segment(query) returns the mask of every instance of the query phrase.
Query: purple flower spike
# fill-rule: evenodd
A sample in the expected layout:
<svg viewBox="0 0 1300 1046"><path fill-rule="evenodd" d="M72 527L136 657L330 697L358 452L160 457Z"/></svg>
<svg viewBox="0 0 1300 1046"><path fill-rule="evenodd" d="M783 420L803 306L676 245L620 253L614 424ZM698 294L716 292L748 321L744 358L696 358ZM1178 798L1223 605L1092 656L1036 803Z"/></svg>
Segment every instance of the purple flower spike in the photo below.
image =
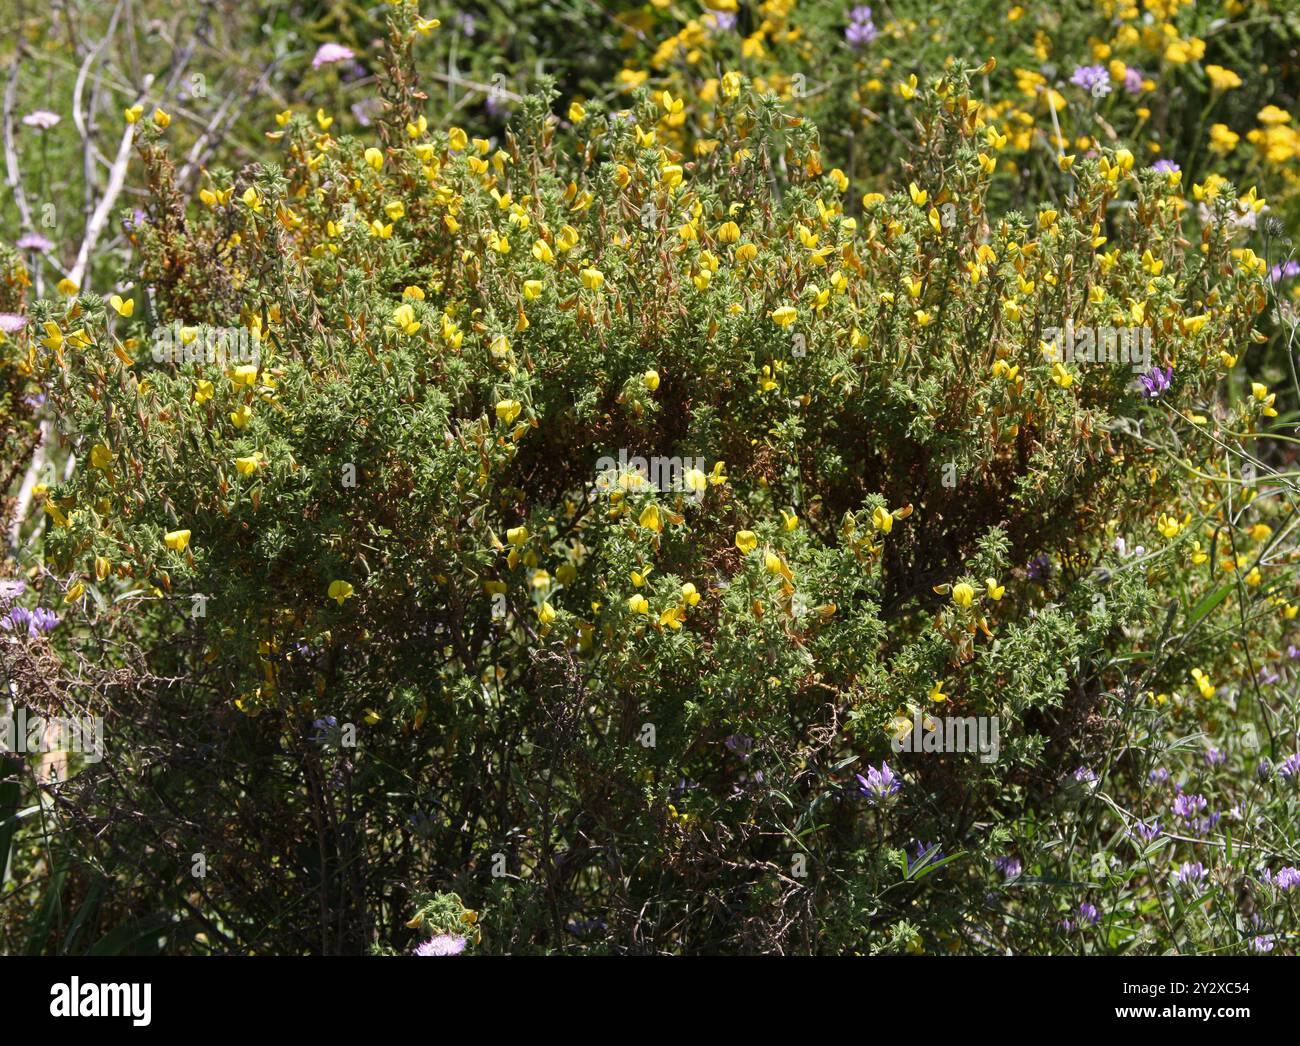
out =
<svg viewBox="0 0 1300 1046"><path fill-rule="evenodd" d="M899 791L902 785L884 760L883 760L880 769L869 766L867 776L855 775L860 785L859 792L873 805L878 805Z"/></svg>
<svg viewBox="0 0 1300 1046"><path fill-rule="evenodd" d="M1170 387L1172 375L1172 366L1163 370L1159 367L1154 367L1150 372L1140 375L1140 381L1143 387L1143 396L1152 399L1157 398Z"/></svg>

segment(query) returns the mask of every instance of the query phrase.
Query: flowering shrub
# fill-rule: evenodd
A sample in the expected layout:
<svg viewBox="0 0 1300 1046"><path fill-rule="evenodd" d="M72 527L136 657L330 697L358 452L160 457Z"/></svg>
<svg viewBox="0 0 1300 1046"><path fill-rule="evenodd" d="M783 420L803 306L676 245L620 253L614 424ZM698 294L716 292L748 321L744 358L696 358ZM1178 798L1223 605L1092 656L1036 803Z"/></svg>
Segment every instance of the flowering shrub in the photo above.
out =
<svg viewBox="0 0 1300 1046"><path fill-rule="evenodd" d="M8 342L20 373L45 395L74 466L34 490L44 528L23 601L60 610L57 628L15 633L0 648L7 673L53 706L93 708L124 741L114 759L83 767L56 793L74 885L128 860L144 870L112 896L112 920L180 912L167 932L175 949L335 951L1094 951L1294 949L1296 754L1292 473L1270 431L1284 422L1260 346L1285 335L1256 220L1266 199L1099 143L1050 174L1058 189L1023 208L1007 206L1000 159L1023 152L1000 113L975 100L988 70L956 63L907 89L911 159L869 191L832 160L815 124L735 71L700 95L635 87L626 114L596 101L566 107L545 84L497 140L431 125L417 91L419 16L405 5L391 14L382 114L365 138L333 133L329 115L284 114L269 131L275 158L237 170L213 167L192 201L179 190L166 121L143 121L137 152L148 201L130 231L134 267L115 292L38 299ZM873 17L856 12L849 58L882 39ZM979 725L979 751L944 749L965 722ZM1220 845L1231 822L1252 844Z"/></svg>

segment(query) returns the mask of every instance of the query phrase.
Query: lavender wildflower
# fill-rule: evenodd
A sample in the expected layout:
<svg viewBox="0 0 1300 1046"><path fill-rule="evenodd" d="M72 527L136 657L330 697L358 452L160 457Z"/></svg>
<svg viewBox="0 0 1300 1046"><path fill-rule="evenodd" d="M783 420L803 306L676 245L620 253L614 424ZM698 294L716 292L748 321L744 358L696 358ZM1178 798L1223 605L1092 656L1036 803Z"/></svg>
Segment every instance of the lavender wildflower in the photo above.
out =
<svg viewBox="0 0 1300 1046"><path fill-rule="evenodd" d="M465 938L457 935L439 934L418 946L414 954L422 956L452 956L461 954L465 949L467 943Z"/></svg>
<svg viewBox="0 0 1300 1046"><path fill-rule="evenodd" d="M879 768L869 767L866 777L860 774L855 775L860 785L859 792L873 805L878 805L898 792L902 785L884 760Z"/></svg>
<svg viewBox="0 0 1300 1046"><path fill-rule="evenodd" d="M1099 65L1077 67L1071 78L1070 82L1087 90L1093 98L1100 99L1111 92L1111 83L1109 75L1105 68Z"/></svg>
<svg viewBox="0 0 1300 1046"><path fill-rule="evenodd" d="M312 68L318 69L327 64L335 64L353 59L356 55L349 47L335 43L324 43L318 49L312 61Z"/></svg>
<svg viewBox="0 0 1300 1046"><path fill-rule="evenodd" d="M1143 387L1143 396L1152 399L1157 398L1170 387L1172 375L1172 367L1162 369L1157 366L1147 373L1140 375L1139 379Z"/></svg>

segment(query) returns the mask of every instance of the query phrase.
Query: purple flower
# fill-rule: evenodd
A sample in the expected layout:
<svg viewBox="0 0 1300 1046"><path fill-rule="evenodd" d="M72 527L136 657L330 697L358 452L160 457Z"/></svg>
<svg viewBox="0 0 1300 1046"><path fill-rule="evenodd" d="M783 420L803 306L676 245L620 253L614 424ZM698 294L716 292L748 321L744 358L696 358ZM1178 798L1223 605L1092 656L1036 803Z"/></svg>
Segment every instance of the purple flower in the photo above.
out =
<svg viewBox="0 0 1300 1046"><path fill-rule="evenodd" d="M20 314L4 312L0 312L0 333L7 334L11 334L16 333L24 328L26 324L26 318Z"/></svg>
<svg viewBox="0 0 1300 1046"><path fill-rule="evenodd" d="M6 604L26 593L26 582L21 579L0 579L0 603Z"/></svg>
<svg viewBox="0 0 1300 1046"><path fill-rule="evenodd" d="M474 37L476 29L476 20L472 14L462 13L456 16L456 22L465 37Z"/></svg>
<svg viewBox="0 0 1300 1046"><path fill-rule="evenodd" d="M1085 89L1095 98L1102 98L1111 91L1111 82L1107 70L1102 66L1079 66L1073 74L1070 82Z"/></svg>
<svg viewBox="0 0 1300 1046"><path fill-rule="evenodd" d="M1123 85L1127 93L1134 95L1140 93L1144 77L1141 71L1131 66L1126 69Z"/></svg>
<svg viewBox="0 0 1300 1046"><path fill-rule="evenodd" d="M930 856L926 864L932 864L942 860L945 856L936 844L928 843L917 839L914 845L914 857L908 859L908 870L909 874L926 856L933 847L934 851Z"/></svg>
<svg viewBox="0 0 1300 1046"><path fill-rule="evenodd" d="M1213 767L1224 763L1226 758L1225 754L1222 751L1215 748L1210 748L1205 753L1205 759L1208 765Z"/></svg>
<svg viewBox="0 0 1300 1046"><path fill-rule="evenodd" d="M1026 574L1028 578L1036 580L1047 579L1051 573L1051 560L1047 553L1041 553L1029 562L1026 567Z"/></svg>
<svg viewBox="0 0 1300 1046"><path fill-rule="evenodd" d="M28 609L23 607L12 607L4 617L0 617L0 626L6 630L20 633L26 631L28 635L33 637L51 632L58 624L60 619L56 613L45 608Z"/></svg>
<svg viewBox="0 0 1300 1046"><path fill-rule="evenodd" d="M1153 399L1157 398L1170 387L1172 375L1172 366L1163 370L1159 367L1155 367L1147 373L1140 375L1139 379L1143 388L1142 396Z"/></svg>
<svg viewBox="0 0 1300 1046"><path fill-rule="evenodd" d="M1004 875L1004 878L1008 881L1015 878L1021 874L1022 870L1022 865L1019 859L1011 856L1002 856L995 859L993 863L995 868Z"/></svg>
<svg viewBox="0 0 1300 1046"><path fill-rule="evenodd" d="M461 954L465 949L467 943L465 938L457 935L439 934L418 946L415 951L415 955L426 956L452 956Z"/></svg>
<svg viewBox="0 0 1300 1046"><path fill-rule="evenodd" d="M864 6L856 6L849 13L849 23L844 32L846 41L854 48L859 48L874 41L879 34L873 22L871 8Z"/></svg>
<svg viewBox="0 0 1300 1046"><path fill-rule="evenodd" d="M742 760L748 760L754 743L754 737L740 733L735 733L724 739L724 745L731 751L739 755Z"/></svg>
<svg viewBox="0 0 1300 1046"><path fill-rule="evenodd" d="M1287 890L1300 885L1300 869L1288 866L1279 870L1274 878L1274 882L1278 889Z"/></svg>
<svg viewBox="0 0 1300 1046"><path fill-rule="evenodd" d="M1270 270L1270 276L1273 282L1277 283L1285 279L1300 275L1300 263L1294 260L1290 260L1283 264L1274 265Z"/></svg>
<svg viewBox="0 0 1300 1046"><path fill-rule="evenodd" d="M1260 935L1253 938L1249 943L1249 951L1259 954L1265 954L1272 951L1274 946L1274 939L1273 935Z"/></svg>
<svg viewBox="0 0 1300 1046"><path fill-rule="evenodd" d="M1182 794L1175 799L1174 806L1175 815L1185 820L1190 821L1206 810L1208 805L1207 801L1203 796Z"/></svg>
<svg viewBox="0 0 1300 1046"><path fill-rule="evenodd" d="M311 742L324 743L328 740L330 733L337 728L337 720L335 716L328 715L322 718L318 718L313 721L312 727L315 732L310 738Z"/></svg>
<svg viewBox="0 0 1300 1046"><path fill-rule="evenodd" d="M1266 781L1271 777L1273 769L1270 760L1266 757L1262 757L1257 766L1256 774L1260 781Z"/></svg>
<svg viewBox="0 0 1300 1046"><path fill-rule="evenodd" d="M1150 169L1155 172L1167 174L1180 171L1180 167L1176 162L1166 159L1161 159L1152 164Z"/></svg>
<svg viewBox="0 0 1300 1046"><path fill-rule="evenodd" d="M897 778L888 766L886 761L882 761L881 768L869 767L866 777L860 774L855 775L860 785L859 792L873 805L877 805L898 792L901 786Z"/></svg>
<svg viewBox="0 0 1300 1046"><path fill-rule="evenodd" d="M1294 776L1300 775L1300 753L1295 753L1288 757L1278 768L1279 774L1286 780L1290 782Z"/></svg>
<svg viewBox="0 0 1300 1046"><path fill-rule="evenodd" d="M1130 831L1145 841L1150 842L1160 834L1159 820L1157 819L1148 824L1145 820L1140 820L1135 823Z"/></svg>
<svg viewBox="0 0 1300 1046"><path fill-rule="evenodd" d="M1186 862L1174 871L1173 878L1179 886L1198 886L1205 880L1206 872L1202 864L1198 862L1194 863Z"/></svg>
<svg viewBox="0 0 1300 1046"><path fill-rule="evenodd" d="M710 11L705 14L704 21L711 31L715 33L729 32L734 30L737 23L737 15L733 13L717 11Z"/></svg>
<svg viewBox="0 0 1300 1046"><path fill-rule="evenodd" d="M1261 683L1265 685L1270 685L1276 683L1280 680L1280 676L1267 665L1263 665L1258 674L1258 678Z"/></svg>
<svg viewBox="0 0 1300 1046"><path fill-rule="evenodd" d="M48 110L35 110L23 117L21 122L27 126L34 127L42 131L50 129L59 123L61 118L58 114Z"/></svg>
<svg viewBox="0 0 1300 1046"><path fill-rule="evenodd" d="M21 250L31 250L39 252L47 252L53 249L54 244L39 233L31 232L19 238L15 245Z"/></svg>
<svg viewBox="0 0 1300 1046"><path fill-rule="evenodd" d="M1100 915L1097 909L1092 905L1086 902L1082 902L1079 907L1078 912L1080 919L1080 924L1096 925L1100 920Z"/></svg>
<svg viewBox="0 0 1300 1046"><path fill-rule="evenodd" d="M337 63L350 60L355 57L354 52L348 47L335 43L324 43L318 49L312 61L313 68L318 69L324 65Z"/></svg>
<svg viewBox="0 0 1300 1046"><path fill-rule="evenodd" d="M1169 772L1166 768L1160 767L1151 770L1148 775L1148 781L1151 783L1163 783L1167 781L1169 776Z"/></svg>
<svg viewBox="0 0 1300 1046"><path fill-rule="evenodd" d="M1097 781L1097 776L1093 770L1080 765L1071 775L1074 781L1085 784L1090 784Z"/></svg>

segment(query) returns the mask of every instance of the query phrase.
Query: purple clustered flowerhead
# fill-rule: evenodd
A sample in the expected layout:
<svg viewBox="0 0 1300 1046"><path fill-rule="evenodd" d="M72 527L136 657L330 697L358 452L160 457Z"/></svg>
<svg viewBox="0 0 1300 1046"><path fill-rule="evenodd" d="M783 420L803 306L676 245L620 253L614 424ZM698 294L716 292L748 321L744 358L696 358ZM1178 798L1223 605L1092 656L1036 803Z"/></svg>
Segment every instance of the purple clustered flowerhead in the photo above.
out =
<svg viewBox="0 0 1300 1046"><path fill-rule="evenodd" d="M1151 165L1151 170L1157 173L1167 174L1181 171L1179 164L1169 159L1160 159Z"/></svg>
<svg viewBox="0 0 1300 1046"><path fill-rule="evenodd" d="M1155 838L1160 835L1161 830L1159 824L1159 820L1156 819L1149 823L1143 820L1137 821L1132 827L1131 832L1147 842L1151 842Z"/></svg>
<svg viewBox="0 0 1300 1046"><path fill-rule="evenodd" d="M1162 370L1159 366L1146 373L1139 376L1142 387L1142 396L1151 399L1157 398L1170 387L1172 375L1172 366Z"/></svg>
<svg viewBox="0 0 1300 1046"><path fill-rule="evenodd" d="M60 617L50 609L38 607L34 611L23 607L13 607L0 620L0 626L7 631L18 633L25 632L32 637L50 633L59 623Z"/></svg>
<svg viewBox="0 0 1300 1046"><path fill-rule="evenodd" d="M26 324L26 317L19 314L6 312L0 312L0 333L7 334L11 334L16 333L24 328Z"/></svg>
<svg viewBox="0 0 1300 1046"><path fill-rule="evenodd" d="M1274 946L1274 939L1273 935L1260 935L1253 938L1249 943L1249 948L1251 952L1258 954L1265 954L1271 952Z"/></svg>
<svg viewBox="0 0 1300 1046"><path fill-rule="evenodd" d="M330 733L337 728L337 718L332 715L327 715L313 721L312 727L315 732L310 739L314 742L323 743L327 740Z"/></svg>
<svg viewBox="0 0 1300 1046"><path fill-rule="evenodd" d="M1206 870L1200 862L1186 862L1174 871L1173 876L1176 883L1181 886L1199 886L1204 880L1206 876Z"/></svg>
<svg viewBox="0 0 1300 1046"><path fill-rule="evenodd" d="M318 49L312 61L312 68L318 69L325 65L335 64L353 59L356 55L351 49L343 45L331 42L322 44Z"/></svg>
<svg viewBox="0 0 1300 1046"><path fill-rule="evenodd" d="M1111 83L1109 74L1104 66L1095 66L1082 66L1077 68L1072 75L1070 82L1086 90L1095 98L1102 98L1111 92Z"/></svg>
<svg viewBox="0 0 1300 1046"><path fill-rule="evenodd" d="M1300 777L1300 753L1294 753L1285 760L1277 769L1278 773L1286 780L1290 782L1293 778Z"/></svg>
<svg viewBox="0 0 1300 1046"><path fill-rule="evenodd" d="M935 844L916 839L913 850L914 856L908 860L908 868L909 872L921 862L933 847L934 851L928 863L935 863L942 860L945 856L940 848Z"/></svg>
<svg viewBox="0 0 1300 1046"><path fill-rule="evenodd" d="M1134 95L1140 93L1144 77L1141 71L1131 66L1126 69L1123 85L1127 93Z"/></svg>
<svg viewBox="0 0 1300 1046"><path fill-rule="evenodd" d="M849 24L846 28L844 33L846 41L854 48L859 48L874 41L878 35L878 31L873 22L871 8L866 6L855 6L849 13Z"/></svg>
<svg viewBox="0 0 1300 1046"><path fill-rule="evenodd" d="M881 768L869 767L866 777L860 774L855 775L860 785L859 792L873 805L877 805L896 794L902 787L897 777L888 766L887 761L882 761Z"/></svg>
<svg viewBox="0 0 1300 1046"><path fill-rule="evenodd" d="M1205 753L1205 757L1206 763L1210 766L1215 766L1223 764L1226 759L1226 755L1221 750L1214 748L1210 748Z"/></svg>
<svg viewBox="0 0 1300 1046"><path fill-rule="evenodd" d="M438 934L415 948L415 954L422 956L452 956L461 954L466 948L466 938L458 935L444 934Z"/></svg>
<svg viewBox="0 0 1300 1046"><path fill-rule="evenodd" d="M1078 766L1071 776L1075 782L1086 784L1090 784L1097 781L1097 775L1089 768L1082 766Z"/></svg>
<svg viewBox="0 0 1300 1046"><path fill-rule="evenodd" d="M724 746L744 760L748 760L752 751L754 740L752 736L741 733L733 733L724 739Z"/></svg>
<svg viewBox="0 0 1300 1046"><path fill-rule="evenodd" d="M1026 567L1026 574L1028 578L1035 580L1048 579L1051 573L1051 559L1047 553L1040 553L1029 562Z"/></svg>
<svg viewBox="0 0 1300 1046"><path fill-rule="evenodd" d="M53 249L54 243L39 233L30 232L25 234L16 241L16 246L21 250L31 250L41 252L47 252Z"/></svg>
<svg viewBox="0 0 1300 1046"><path fill-rule="evenodd" d="M1300 869L1288 866L1279 870L1273 878L1276 888L1286 891L1298 886L1300 886Z"/></svg>
<svg viewBox="0 0 1300 1046"><path fill-rule="evenodd" d="M1285 263L1281 263L1273 266L1270 270L1270 277L1274 283L1280 283L1282 280L1300 275L1300 263L1295 260L1290 260Z"/></svg>
<svg viewBox="0 0 1300 1046"><path fill-rule="evenodd" d="M1208 803L1204 797L1196 794L1181 794L1174 801L1174 811L1175 815L1185 820L1191 821L1207 809Z"/></svg>
<svg viewBox="0 0 1300 1046"><path fill-rule="evenodd" d="M1022 871L1022 865L1020 860L1012 856L1001 856L993 860L993 863L996 870L1003 874L1006 880L1010 880L1019 876Z"/></svg>
<svg viewBox="0 0 1300 1046"><path fill-rule="evenodd" d="M732 32L736 27L738 17L735 13L719 11L708 11L705 16L705 21L709 29L715 33Z"/></svg>
<svg viewBox="0 0 1300 1046"><path fill-rule="evenodd" d="M1091 903L1084 902L1079 905L1078 913L1080 920L1080 924L1095 925L1100 921L1100 915L1097 909Z"/></svg>
<svg viewBox="0 0 1300 1046"><path fill-rule="evenodd" d="M1169 771L1165 768L1159 767L1151 770L1148 775L1148 781L1151 783L1163 783L1167 781L1169 777Z"/></svg>

